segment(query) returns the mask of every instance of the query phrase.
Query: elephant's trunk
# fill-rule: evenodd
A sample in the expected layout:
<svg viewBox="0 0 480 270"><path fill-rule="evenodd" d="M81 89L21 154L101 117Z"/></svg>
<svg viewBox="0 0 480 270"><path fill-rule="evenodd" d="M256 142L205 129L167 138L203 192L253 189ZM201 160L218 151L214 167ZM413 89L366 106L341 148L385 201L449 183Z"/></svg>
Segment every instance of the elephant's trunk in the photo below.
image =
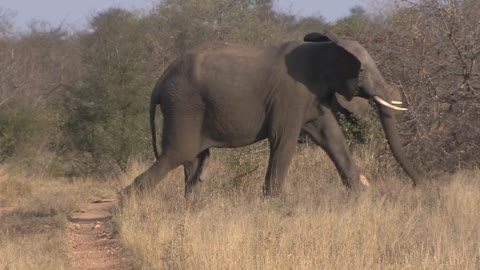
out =
<svg viewBox="0 0 480 270"><path fill-rule="evenodd" d="M415 171L412 165L409 161L405 153L401 144L398 131L396 125L396 120L392 110L382 105L377 102L377 107L379 112L379 116L389 145L393 154L396 159L400 164L413 181L413 187L419 182L420 178Z"/></svg>

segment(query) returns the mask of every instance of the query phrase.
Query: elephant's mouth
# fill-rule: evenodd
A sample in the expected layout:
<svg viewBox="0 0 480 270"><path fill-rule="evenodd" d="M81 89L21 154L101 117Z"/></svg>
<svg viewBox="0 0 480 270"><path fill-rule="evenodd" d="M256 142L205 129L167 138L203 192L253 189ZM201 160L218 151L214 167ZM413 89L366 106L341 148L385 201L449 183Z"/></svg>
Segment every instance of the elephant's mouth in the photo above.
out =
<svg viewBox="0 0 480 270"><path fill-rule="evenodd" d="M393 100L389 103L383 99L379 96L373 95L374 100L381 105L382 105L391 109L401 111L405 111L408 109L400 107L399 107L395 105L399 105L403 104L401 101ZM357 97L362 97L368 99L370 96L365 90L364 88L360 86L359 89Z"/></svg>
<svg viewBox="0 0 480 270"><path fill-rule="evenodd" d="M406 111L407 109L408 108L404 108L396 106L396 105L400 105L403 103L400 101L392 100L391 103L389 103L380 97L378 96L373 96L374 100L380 104L391 109L401 111Z"/></svg>

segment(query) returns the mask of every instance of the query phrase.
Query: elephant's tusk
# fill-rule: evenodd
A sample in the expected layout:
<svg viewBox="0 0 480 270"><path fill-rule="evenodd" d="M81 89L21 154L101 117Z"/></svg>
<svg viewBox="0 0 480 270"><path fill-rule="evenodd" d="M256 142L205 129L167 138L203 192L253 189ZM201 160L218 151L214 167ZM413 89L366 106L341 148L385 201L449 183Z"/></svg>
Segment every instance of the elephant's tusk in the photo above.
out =
<svg viewBox="0 0 480 270"><path fill-rule="evenodd" d="M408 109L404 108L403 108L395 106L391 104L390 104L378 96L374 96L373 98L379 103L384 106L394 110L405 111Z"/></svg>
<svg viewBox="0 0 480 270"><path fill-rule="evenodd" d="M400 105L404 102L400 101L392 100L391 103L395 105Z"/></svg>

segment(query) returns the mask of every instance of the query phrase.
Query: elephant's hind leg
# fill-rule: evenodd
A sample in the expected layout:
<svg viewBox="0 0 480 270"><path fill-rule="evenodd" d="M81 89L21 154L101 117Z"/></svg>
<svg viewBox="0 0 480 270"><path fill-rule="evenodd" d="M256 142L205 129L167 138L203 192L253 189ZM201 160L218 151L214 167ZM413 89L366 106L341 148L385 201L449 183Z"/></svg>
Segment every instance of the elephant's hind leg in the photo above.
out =
<svg viewBox="0 0 480 270"><path fill-rule="evenodd" d="M132 184L126 187L122 192L122 194L127 195L138 192L143 192L147 190L153 189L171 170L178 166L178 163L172 162L166 155L162 154L156 162L148 169L143 173L137 177L135 179Z"/></svg>
<svg viewBox="0 0 480 270"><path fill-rule="evenodd" d="M194 187L197 183L202 181L204 171L207 165L209 159L210 153L209 148L203 151L192 161L184 163L185 183L185 196L188 196L192 191Z"/></svg>
<svg viewBox="0 0 480 270"><path fill-rule="evenodd" d="M298 132L293 132L287 136L282 136L279 138L270 138L270 153L269 162L265 179L265 183L263 189L264 195L269 196L278 196L282 192L285 178L287 177L288 169L295 152L296 146L296 142L298 139Z"/></svg>

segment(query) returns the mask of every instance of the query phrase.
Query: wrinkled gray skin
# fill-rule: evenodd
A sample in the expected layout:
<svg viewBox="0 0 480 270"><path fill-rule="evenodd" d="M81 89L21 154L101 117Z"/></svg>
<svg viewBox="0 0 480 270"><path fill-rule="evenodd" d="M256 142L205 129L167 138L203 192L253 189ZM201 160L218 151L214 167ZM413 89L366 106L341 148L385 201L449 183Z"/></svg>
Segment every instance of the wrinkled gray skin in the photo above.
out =
<svg viewBox="0 0 480 270"><path fill-rule="evenodd" d="M264 195L276 195L280 193L291 161L294 154L299 133L303 130L311 136L316 144L322 147L333 161L345 186L356 188L360 185L359 169L353 161L340 128L331 108L333 94L341 95L347 104L354 96L370 97L378 96L387 101L400 99L399 93L386 84L374 61L363 47L355 41L339 39L329 32L308 34L304 39L312 42L293 41L266 47L251 47L222 43L213 43L202 45L181 56L167 69L154 88L151 98L150 118L154 151L157 161L145 172L139 176L122 193L129 194L135 191L149 190L162 180L168 172L183 164L185 172L185 193L189 193L194 185L200 181L209 156L209 147L232 148L245 146L266 139L270 142L270 156L264 186ZM394 115L391 109L378 105L381 122L394 155L415 183L419 179L401 148ZM158 155L155 132L155 107L159 104L163 114L162 153Z"/></svg>
<svg viewBox="0 0 480 270"><path fill-rule="evenodd" d="M359 120L367 119L370 108L370 104L367 99L359 97L354 97L349 101L345 99L345 97L337 93L332 96L330 103L330 109L335 116L338 122L341 115L345 117L344 119L351 123L355 123ZM298 143L306 143L308 135L303 129L300 134L298 139Z"/></svg>

